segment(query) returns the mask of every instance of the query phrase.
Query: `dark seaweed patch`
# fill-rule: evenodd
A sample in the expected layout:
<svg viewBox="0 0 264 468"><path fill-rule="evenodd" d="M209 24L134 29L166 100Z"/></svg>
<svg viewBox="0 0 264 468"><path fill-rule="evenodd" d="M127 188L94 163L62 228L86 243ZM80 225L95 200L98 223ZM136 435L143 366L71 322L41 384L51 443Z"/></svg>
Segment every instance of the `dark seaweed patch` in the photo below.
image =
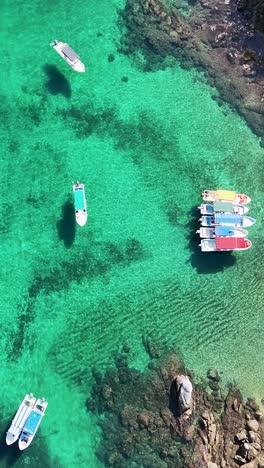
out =
<svg viewBox="0 0 264 468"><path fill-rule="evenodd" d="M16 140L12 140L9 145L9 152L11 153L15 153L19 151L20 145L18 141Z"/></svg>
<svg viewBox="0 0 264 468"><path fill-rule="evenodd" d="M29 328L29 324L34 321L35 315L34 306L34 302L29 299L27 304L25 308L18 304L18 309L20 313L18 318L17 325L17 329L15 333L11 336L9 346L8 358L13 361L16 361L21 355L23 351L23 348L25 344L26 334Z"/></svg>
<svg viewBox="0 0 264 468"><path fill-rule="evenodd" d="M64 241L65 248L69 248L73 245L75 237L76 229L75 212L73 203L71 201L67 201L63 206L62 211L62 217L57 223L57 227L58 235L59 239Z"/></svg>
<svg viewBox="0 0 264 468"><path fill-rule="evenodd" d="M136 239L131 239L127 241L126 246L126 253L128 261L131 262L137 261L143 258L144 258L144 249L142 244Z"/></svg>
<svg viewBox="0 0 264 468"><path fill-rule="evenodd" d="M115 244L110 242L107 242L103 245L105 245L105 249L110 263L113 264L119 264L124 262L125 261L125 257L124 254L120 248Z"/></svg>
<svg viewBox="0 0 264 468"><path fill-rule="evenodd" d="M61 94L62 95L66 98L70 98L72 93L71 88L70 82L66 79L64 75L60 72L56 66L47 64L43 67L43 69L46 74L48 78L48 80L45 84L45 86L48 92L53 95Z"/></svg>
<svg viewBox="0 0 264 468"><path fill-rule="evenodd" d="M73 106L68 110L59 111L59 113L65 120L67 124L68 121L73 128L75 132L77 137L81 139L86 138L90 136L94 133L98 134L102 139L108 136L111 129L112 123L115 117L115 110L112 108L100 109L96 109L92 103L88 103L81 108Z"/></svg>

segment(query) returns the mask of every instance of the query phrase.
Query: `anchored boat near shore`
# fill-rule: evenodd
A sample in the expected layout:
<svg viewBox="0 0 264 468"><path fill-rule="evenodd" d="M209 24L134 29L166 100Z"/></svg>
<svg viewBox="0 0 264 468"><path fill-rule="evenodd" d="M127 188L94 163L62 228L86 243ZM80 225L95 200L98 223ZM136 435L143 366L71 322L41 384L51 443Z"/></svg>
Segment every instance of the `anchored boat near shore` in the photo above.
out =
<svg viewBox="0 0 264 468"><path fill-rule="evenodd" d="M237 228L233 226L217 226L213 227L201 227L198 231L197 229L196 233L199 234L200 238L207 238L226 237L230 237L243 238L247 236L248 235L248 231L244 229L240 228Z"/></svg>
<svg viewBox="0 0 264 468"><path fill-rule="evenodd" d="M75 217L76 221L80 226L84 226L86 224L88 216L87 209L87 205L85 195L85 191L84 184L83 184L78 181L75 183L73 183L74 202L75 208Z"/></svg>
<svg viewBox="0 0 264 468"><path fill-rule="evenodd" d="M241 238L218 237L214 238L216 239L202 239L200 246L202 251L204 252L227 251L238 251L245 250L249 249L252 245L251 241L247 239Z"/></svg>
<svg viewBox="0 0 264 468"><path fill-rule="evenodd" d="M79 55L65 42L55 40L50 44L53 48L68 64L72 68L76 71L79 72L85 72L85 65L81 61Z"/></svg>
<svg viewBox="0 0 264 468"><path fill-rule="evenodd" d="M6 437L6 445L10 445L17 441L20 435L25 423L27 420L36 402L36 399L31 392L30 394L25 395L24 399L20 405L14 418L7 432Z"/></svg>
<svg viewBox="0 0 264 468"><path fill-rule="evenodd" d="M202 226L209 227L217 226L217 225L238 227L241 228L248 227L254 224L255 224L256 220L254 218L246 216L241 216L238 214L218 213L216 213L212 216L203 215L199 220L200 221Z"/></svg>
<svg viewBox="0 0 264 468"><path fill-rule="evenodd" d="M34 407L31 411L29 416L25 423L19 439L18 445L20 450L25 450L31 443L37 431L43 417L48 404L43 397L42 399L37 399Z"/></svg>
<svg viewBox="0 0 264 468"><path fill-rule="evenodd" d="M203 200L208 202L223 201L227 201L235 204L242 205L249 203L250 203L251 199L250 197L244 194L237 193L233 191L218 189L220 190L213 191L209 190L205 190L202 192L202 196Z"/></svg>
<svg viewBox="0 0 264 468"><path fill-rule="evenodd" d="M201 204L198 208L203 215L211 215L218 212L234 214L244 215L249 212L249 207L248 207L244 205L232 204L234 203L223 201L225 202L219 201L221 202L217 201L212 204Z"/></svg>

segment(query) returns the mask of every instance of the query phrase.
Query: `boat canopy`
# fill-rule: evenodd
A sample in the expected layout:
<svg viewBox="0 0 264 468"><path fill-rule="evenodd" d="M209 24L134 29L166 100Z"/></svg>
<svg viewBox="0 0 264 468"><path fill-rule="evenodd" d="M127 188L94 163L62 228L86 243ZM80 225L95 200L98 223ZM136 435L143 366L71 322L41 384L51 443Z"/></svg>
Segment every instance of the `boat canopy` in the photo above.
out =
<svg viewBox="0 0 264 468"><path fill-rule="evenodd" d="M248 240L243 238L238 238L220 237L216 237L216 248L217 250L226 249L242 249L248 247Z"/></svg>
<svg viewBox="0 0 264 468"><path fill-rule="evenodd" d="M80 58L79 57L78 54L70 47L68 45L64 45L61 50L71 61L73 61Z"/></svg>
<svg viewBox="0 0 264 468"><path fill-rule="evenodd" d="M227 226L216 226L215 228L215 232L216 236L227 236L231 237L234 236L234 232L233 227Z"/></svg>
<svg viewBox="0 0 264 468"><path fill-rule="evenodd" d="M225 223L227 222L234 225L242 222L242 219L240 215L238 214L219 213L216 213L215 216L215 222L218 224Z"/></svg>
<svg viewBox="0 0 264 468"><path fill-rule="evenodd" d="M219 200L224 200L231 201L231 202L235 199L236 193L234 191L222 190L217 190L216 193L216 198L221 199Z"/></svg>
<svg viewBox="0 0 264 468"><path fill-rule="evenodd" d="M35 411L32 411L24 427L23 432L25 432L29 434L29 435L33 434L42 416L41 414Z"/></svg>
<svg viewBox="0 0 264 468"><path fill-rule="evenodd" d="M233 204L231 202L217 201L215 202L214 203L214 211L217 212L233 212Z"/></svg>
<svg viewBox="0 0 264 468"><path fill-rule="evenodd" d="M84 210L85 208L84 195L83 188L81 187L76 187L74 191L75 209L79 211L80 210Z"/></svg>

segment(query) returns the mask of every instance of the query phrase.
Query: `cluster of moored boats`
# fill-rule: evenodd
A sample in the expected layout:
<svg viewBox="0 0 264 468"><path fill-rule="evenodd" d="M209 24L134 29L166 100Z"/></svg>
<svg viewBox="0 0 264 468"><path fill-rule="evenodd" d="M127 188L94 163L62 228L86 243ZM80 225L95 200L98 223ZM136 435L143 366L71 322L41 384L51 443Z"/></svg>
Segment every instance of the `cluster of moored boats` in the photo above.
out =
<svg viewBox="0 0 264 468"><path fill-rule="evenodd" d="M200 236L201 242L199 245L204 253L205 252L243 250L249 249L252 245L251 241L246 238L248 231L244 229L256 223L255 219L246 215L250 209L245 205L251 202L250 197L246 195L227 190L218 190L214 191L206 190L202 193L202 197L205 202L198 207L202 215L200 219L201 225L200 229L196 231Z"/></svg>
<svg viewBox="0 0 264 468"><path fill-rule="evenodd" d="M18 446L20 450L25 450L31 443L37 431L43 417L45 413L48 403L44 398L39 399L35 397L31 392L25 396L17 411L15 416L6 434L6 444L10 445L18 440Z"/></svg>

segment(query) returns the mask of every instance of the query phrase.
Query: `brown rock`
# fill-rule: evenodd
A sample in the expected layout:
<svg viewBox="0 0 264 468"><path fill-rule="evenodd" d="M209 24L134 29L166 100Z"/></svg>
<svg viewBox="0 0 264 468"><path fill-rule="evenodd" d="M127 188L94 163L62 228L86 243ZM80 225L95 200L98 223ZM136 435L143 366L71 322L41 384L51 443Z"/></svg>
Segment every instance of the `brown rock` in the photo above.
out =
<svg viewBox="0 0 264 468"><path fill-rule="evenodd" d="M251 462L244 464L243 463L243 468L258 468L258 464L257 460L252 460Z"/></svg>
<svg viewBox="0 0 264 468"><path fill-rule="evenodd" d="M259 428L259 424L256 420L252 419L247 421L247 426L248 430L250 430L256 432L257 432Z"/></svg>
<svg viewBox="0 0 264 468"><path fill-rule="evenodd" d="M194 426L190 426L186 428L183 433L183 436L186 442L187 440L188 442L192 440L194 436L195 432L195 430L196 430Z"/></svg>
<svg viewBox="0 0 264 468"><path fill-rule="evenodd" d="M247 437L248 439L246 430L244 430L240 431L240 432L235 435L237 436L235 436L238 441L240 442L247 439Z"/></svg>
<svg viewBox="0 0 264 468"><path fill-rule="evenodd" d="M140 413L137 419L138 422L141 427L143 427L148 428L151 422L151 414L149 412L145 411L141 412L143 413Z"/></svg>
<svg viewBox="0 0 264 468"><path fill-rule="evenodd" d="M207 373L207 374L208 379L215 380L213 381L219 382L221 379L217 370L215 369L209 369Z"/></svg>
<svg viewBox="0 0 264 468"><path fill-rule="evenodd" d="M259 421L261 421L263 418L263 413L259 410L255 412L255 418Z"/></svg>

